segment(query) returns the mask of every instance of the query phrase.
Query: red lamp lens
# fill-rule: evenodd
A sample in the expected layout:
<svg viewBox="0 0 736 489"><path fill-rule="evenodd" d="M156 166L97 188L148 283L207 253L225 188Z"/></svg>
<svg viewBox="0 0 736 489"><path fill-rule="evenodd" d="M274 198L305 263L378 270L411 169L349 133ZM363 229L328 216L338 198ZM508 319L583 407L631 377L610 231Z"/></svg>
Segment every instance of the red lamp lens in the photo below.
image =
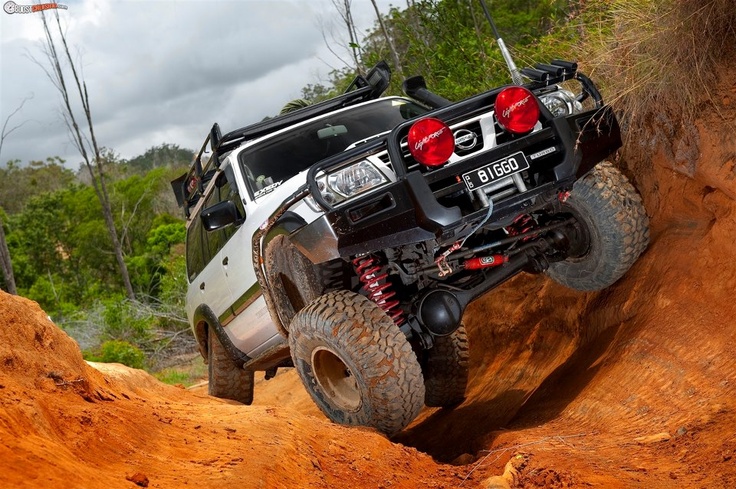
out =
<svg viewBox="0 0 736 489"><path fill-rule="evenodd" d="M499 93L496 99L495 108L495 114L498 121L507 131L516 134L524 134L530 132L539 120L539 109L537 101L531 91L522 87L515 86L506 88Z"/></svg>
<svg viewBox="0 0 736 489"><path fill-rule="evenodd" d="M410 152L415 159L422 164L432 167L441 165L447 162L454 151L455 143L454 137L449 126L440 120L435 118L426 118L416 122L410 129L408 135L408 144Z"/></svg>

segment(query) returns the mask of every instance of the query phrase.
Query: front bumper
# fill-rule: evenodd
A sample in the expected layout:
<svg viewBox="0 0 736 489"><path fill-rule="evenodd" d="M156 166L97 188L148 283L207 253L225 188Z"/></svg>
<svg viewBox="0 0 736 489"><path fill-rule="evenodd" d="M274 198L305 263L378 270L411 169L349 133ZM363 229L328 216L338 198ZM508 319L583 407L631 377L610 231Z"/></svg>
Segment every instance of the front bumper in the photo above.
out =
<svg viewBox="0 0 736 489"><path fill-rule="evenodd" d="M435 239L441 245L453 242L470 231L476 222L486 215L486 209L469 212L451 204L452 196L467 190L461 178L462 174L522 151L531 163L526 177L527 187L525 191L494 202L493 215L487 225L501 227L520 214L545 205L563 191L571 189L576 180L617 150L622 145L619 125L610 107L604 107L550 120L542 129L528 135L477 153L453 164L428 172L410 170L400 144L413 121L400 125L385 138L362 150L347 152L341 158L327 160L312 168L308 177L311 193L327 211L323 217L296 232L291 239L314 263ZM371 152L375 153L387 149L398 180L368 194L334 207L320 200L314 177L320 171L349 159L358 160ZM467 110L479 110L474 106L487 103L477 97L434 112L430 115L451 121Z"/></svg>

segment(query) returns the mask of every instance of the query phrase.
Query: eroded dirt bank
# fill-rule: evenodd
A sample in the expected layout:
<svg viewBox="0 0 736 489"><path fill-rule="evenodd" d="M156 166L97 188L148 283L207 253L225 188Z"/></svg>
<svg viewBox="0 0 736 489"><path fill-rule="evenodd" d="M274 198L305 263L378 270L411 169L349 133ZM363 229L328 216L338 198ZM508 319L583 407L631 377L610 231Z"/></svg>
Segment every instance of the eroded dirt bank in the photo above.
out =
<svg viewBox="0 0 736 489"><path fill-rule="evenodd" d="M97 365L99 371L84 363L75 342L51 323L35 303L0 292L0 486L46 488L132 488L137 486L166 488L179 487L313 488L336 487L455 488L467 469L441 466L417 450L393 444L383 437L369 430L344 428L281 406L277 408L235 405L159 383L144 372L117 366Z"/></svg>
<svg viewBox="0 0 736 489"><path fill-rule="evenodd" d="M723 192L696 182L658 165L643 183L645 190L656 181L660 204L656 204L651 247L624 279L603 293L585 294L569 291L542 277L521 276L474 304L465 316L473 351L468 399L454 410L429 410L394 440L430 454L439 461L468 463L467 467L499 475L510 460L519 468L517 487L685 487L736 488L736 266L734 259L736 231L736 203ZM288 373L258 387L256 402L270 404L284 401L303 412L318 415L295 377Z"/></svg>

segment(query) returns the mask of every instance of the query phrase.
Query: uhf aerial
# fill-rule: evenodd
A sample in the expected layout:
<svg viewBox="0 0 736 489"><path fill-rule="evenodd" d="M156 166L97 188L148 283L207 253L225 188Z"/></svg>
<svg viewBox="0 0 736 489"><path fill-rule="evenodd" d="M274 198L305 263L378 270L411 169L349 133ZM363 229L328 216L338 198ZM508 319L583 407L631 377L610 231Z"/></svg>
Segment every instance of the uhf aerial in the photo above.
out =
<svg viewBox="0 0 736 489"><path fill-rule="evenodd" d="M517 85L522 85L523 83L522 75L517 68L513 60L509 51L499 33L486 4L485 0L480 0L483 9L486 17L490 24L495 38L498 44L503 57L509 69L513 83Z"/></svg>

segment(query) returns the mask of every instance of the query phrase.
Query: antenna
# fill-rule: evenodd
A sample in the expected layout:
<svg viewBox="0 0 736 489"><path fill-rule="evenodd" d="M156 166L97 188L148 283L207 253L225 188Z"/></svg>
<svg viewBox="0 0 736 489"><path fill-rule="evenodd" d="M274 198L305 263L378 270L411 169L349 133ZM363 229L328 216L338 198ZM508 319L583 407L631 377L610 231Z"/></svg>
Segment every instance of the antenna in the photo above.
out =
<svg viewBox="0 0 736 489"><path fill-rule="evenodd" d="M523 81L522 77L513 60L505 44L498 31L487 6L485 0L480 0L483 9L486 17L490 24L494 35L504 59L509 69L513 83L517 85L522 85Z"/></svg>

